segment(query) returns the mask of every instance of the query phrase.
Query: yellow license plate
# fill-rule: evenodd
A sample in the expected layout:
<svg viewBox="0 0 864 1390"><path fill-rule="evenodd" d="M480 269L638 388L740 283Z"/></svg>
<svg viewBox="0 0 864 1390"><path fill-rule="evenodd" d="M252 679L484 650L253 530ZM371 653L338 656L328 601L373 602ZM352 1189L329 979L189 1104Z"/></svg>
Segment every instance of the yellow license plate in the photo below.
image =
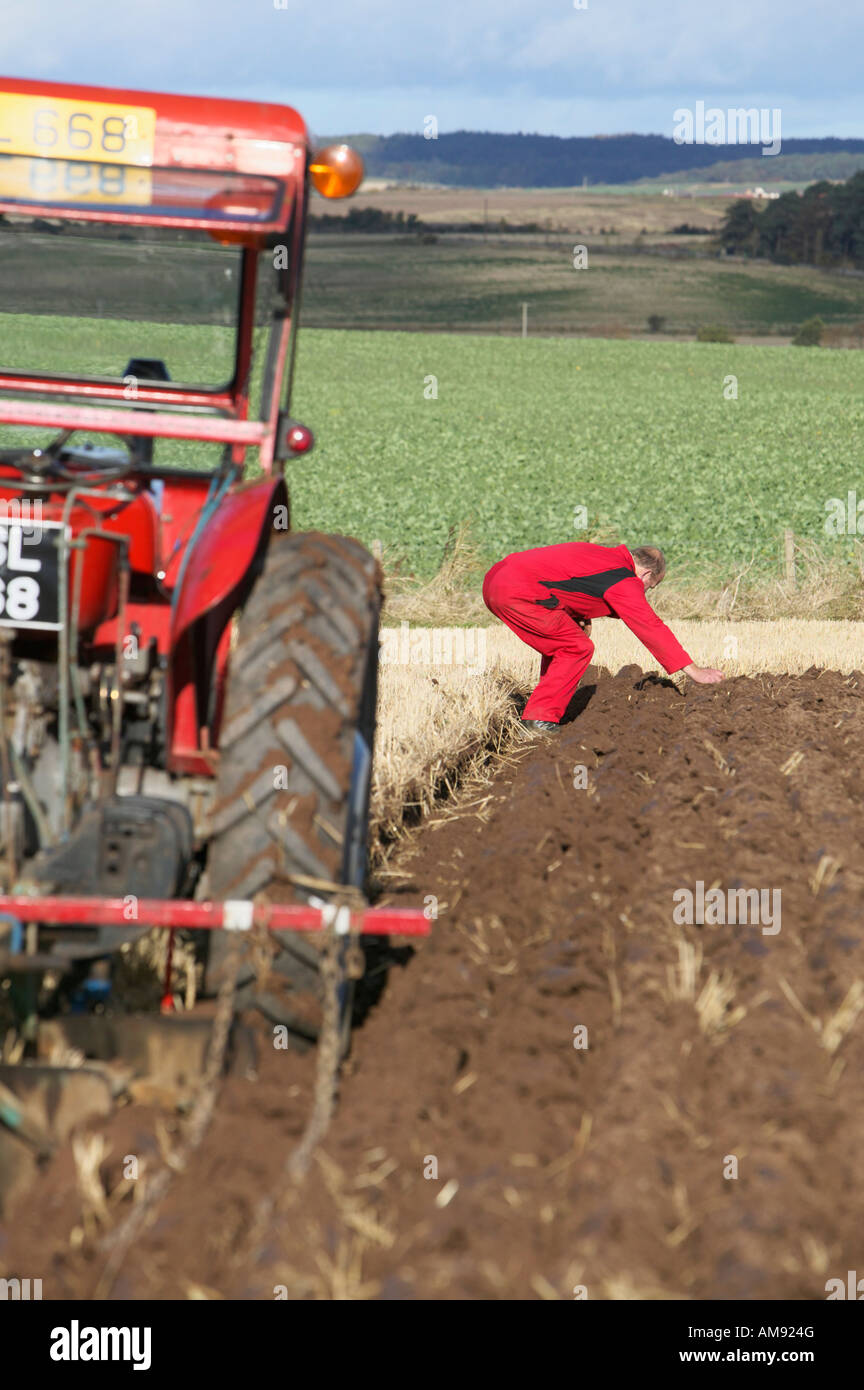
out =
<svg viewBox="0 0 864 1390"><path fill-rule="evenodd" d="M152 165L156 118L155 109L5 92L0 91L0 154L32 155L113 164Z"/></svg>
<svg viewBox="0 0 864 1390"><path fill-rule="evenodd" d="M36 158L24 156L0 157L0 201L6 199L57 205L82 204L106 204L146 206L152 201L152 176L149 169L82 161Z"/></svg>

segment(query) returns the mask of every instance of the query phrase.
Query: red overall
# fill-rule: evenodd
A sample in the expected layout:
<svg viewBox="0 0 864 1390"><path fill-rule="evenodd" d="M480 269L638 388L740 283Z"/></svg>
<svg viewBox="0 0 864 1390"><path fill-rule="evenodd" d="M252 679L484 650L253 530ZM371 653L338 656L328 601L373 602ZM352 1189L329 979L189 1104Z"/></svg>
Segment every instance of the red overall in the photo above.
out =
<svg viewBox="0 0 864 1390"><path fill-rule="evenodd" d="M608 547L582 542L570 542L511 554L494 565L485 576L482 595L488 608L541 656L540 680L523 710L523 718L559 722L594 652L593 644L573 617L591 618L609 616L621 618L669 674L689 665L692 659L649 605L641 579L636 577L634 560L626 546Z"/></svg>

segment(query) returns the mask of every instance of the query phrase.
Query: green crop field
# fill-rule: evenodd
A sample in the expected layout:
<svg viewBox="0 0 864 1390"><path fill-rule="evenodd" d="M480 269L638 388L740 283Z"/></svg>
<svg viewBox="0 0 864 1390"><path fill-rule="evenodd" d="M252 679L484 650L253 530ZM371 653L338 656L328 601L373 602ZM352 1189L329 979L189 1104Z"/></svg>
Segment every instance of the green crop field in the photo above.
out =
<svg viewBox="0 0 864 1390"><path fill-rule="evenodd" d="M528 339L422 333L303 330L300 335L293 413L316 431L317 450L287 467L296 525L354 533L367 543L379 538L418 575L429 575L438 567L450 528L467 520L484 559L491 561L510 550L579 537L581 520L632 543L656 541L667 549L679 575L713 568L718 578L753 560L754 573L776 567L780 534L788 526L800 537L825 541L826 501L854 490L864 501L864 353L848 350L568 338ZM133 324L47 316L2 315L0 329L8 352L26 341L28 353L43 348L45 365L59 369L63 360L122 363L140 341ZM164 355L175 377L212 380L226 358L226 330L219 325L143 324L144 342ZM211 446L168 441L157 445L157 458L169 463L214 465L219 453ZM2 427L2 443L42 443L52 432ZM848 555L856 538L843 535L829 543Z"/></svg>
<svg viewBox="0 0 864 1390"><path fill-rule="evenodd" d="M864 501L864 354L815 348L582 340L530 340L421 334L313 331L301 332L294 412L314 427L318 443L313 455L288 467L297 525L352 532L367 542L377 538L405 555L411 569L425 575L437 568L450 526L470 519L475 539L490 562L508 551L578 537L576 507L632 543L654 541L666 547L676 568L699 573L709 564L724 575L754 558L755 569L776 567L780 533L789 526L801 537L825 540L826 501L855 489ZM724 399L724 382L737 376L738 399ZM855 540L845 535L829 543L848 553ZM437 377L437 400L424 397L431 390Z"/></svg>

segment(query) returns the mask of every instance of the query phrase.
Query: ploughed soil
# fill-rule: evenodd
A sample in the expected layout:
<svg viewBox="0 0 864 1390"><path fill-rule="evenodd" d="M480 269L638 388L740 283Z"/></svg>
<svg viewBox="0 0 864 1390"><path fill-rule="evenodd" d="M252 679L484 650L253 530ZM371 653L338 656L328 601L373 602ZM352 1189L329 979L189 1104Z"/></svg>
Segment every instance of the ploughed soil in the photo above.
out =
<svg viewBox="0 0 864 1390"><path fill-rule="evenodd" d="M397 861L388 899L438 909L429 939L391 971L385 993L355 1034L337 1114L302 1184L284 1175L284 1164L308 1113L315 1058L276 1050L262 1028L256 1082L237 1071L226 1079L208 1136L131 1248L110 1289L111 1297L471 1299L571 1298L824 1299L826 1282L861 1267L864 1212L860 1157L864 1149L864 678L814 670L802 676L742 678L681 693L670 683L628 667L615 678L591 671L578 698L578 716L548 740L518 748L493 777L421 827ZM62 1152L7 1221L0 1259L4 1272L43 1278L44 1297L92 1297L106 1263L95 1238L132 1205L117 1187L125 1154L156 1161L175 1141L180 1119L152 1104L119 1108L103 1130L111 1152L101 1164L109 1211L84 1220L70 1155ZM759 921L729 922L730 891L759 889ZM686 889L695 897L690 923L682 921ZM710 898L699 920L699 883Z"/></svg>

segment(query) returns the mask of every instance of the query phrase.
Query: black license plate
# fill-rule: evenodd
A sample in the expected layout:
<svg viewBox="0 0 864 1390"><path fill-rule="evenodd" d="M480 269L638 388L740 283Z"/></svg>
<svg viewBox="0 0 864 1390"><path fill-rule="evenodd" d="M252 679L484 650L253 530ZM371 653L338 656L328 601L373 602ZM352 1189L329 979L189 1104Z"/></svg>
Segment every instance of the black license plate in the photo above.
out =
<svg viewBox="0 0 864 1390"><path fill-rule="evenodd" d="M0 626L36 630L59 630L62 625L60 621L58 584L59 574L59 539L64 526L58 522L0 519Z"/></svg>

